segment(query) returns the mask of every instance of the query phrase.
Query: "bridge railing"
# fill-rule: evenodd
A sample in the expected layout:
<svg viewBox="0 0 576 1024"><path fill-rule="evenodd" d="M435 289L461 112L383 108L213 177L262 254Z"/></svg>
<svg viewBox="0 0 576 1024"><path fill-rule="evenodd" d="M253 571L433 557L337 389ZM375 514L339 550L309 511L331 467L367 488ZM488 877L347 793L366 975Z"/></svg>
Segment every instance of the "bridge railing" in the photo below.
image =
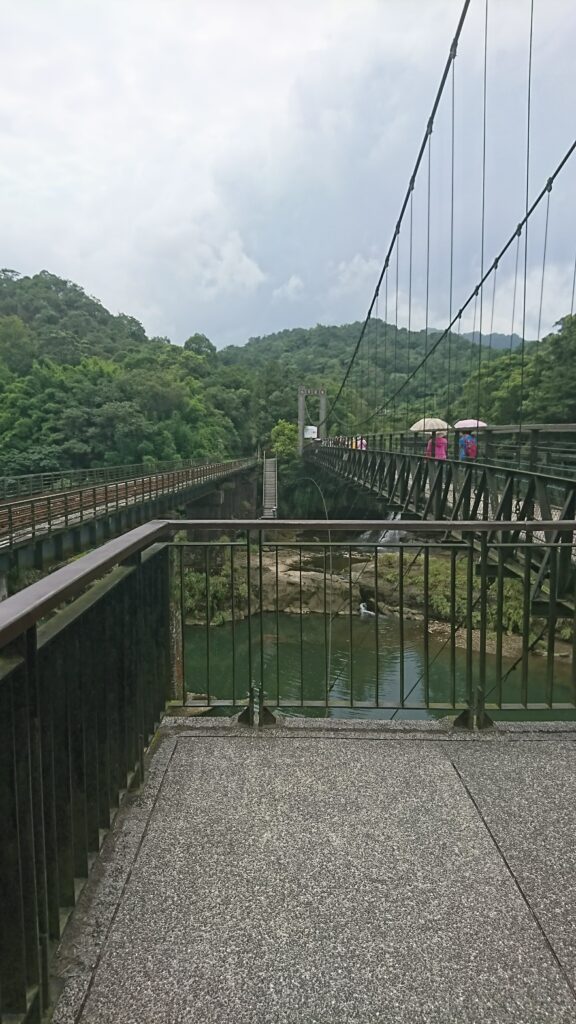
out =
<svg viewBox="0 0 576 1024"><path fill-rule="evenodd" d="M418 453L382 450L375 448L357 449L340 446L320 445L305 452L305 456L324 469L381 498L386 511L408 519L413 516L424 519L464 520L509 519L517 522L571 519L576 513L576 478L483 463L476 460L435 460ZM555 532L549 533L541 526L532 535L531 555L547 561L546 549L537 547L541 542L556 540Z"/></svg>
<svg viewBox="0 0 576 1024"><path fill-rule="evenodd" d="M211 461L207 457L188 460L155 461L151 460L145 463L120 465L81 469L72 469L42 472L22 475L8 475L0 476L0 500L17 499L37 495L74 490L84 487L88 488L92 486L191 469Z"/></svg>
<svg viewBox="0 0 576 1024"><path fill-rule="evenodd" d="M464 724L488 725L487 715L573 716L576 708L576 626L572 584L566 589L566 575L571 573L576 522L526 523L522 539L514 522L452 523L358 521L155 521L121 536L48 576L0 604L0 894L3 921L11 923L0 930L0 1017L38 1020L49 1004L50 954L126 787L143 778L144 752L168 701L239 713L247 720L262 723L274 713L426 718L453 714ZM513 551L530 546L531 531L542 526L557 530L539 599L534 601L531 559L526 557L521 575L509 572Z"/></svg>
<svg viewBox="0 0 576 1024"><path fill-rule="evenodd" d="M180 469L190 469L195 466L202 466L208 459L195 459L183 460L179 459L168 462L135 463L122 466L102 466L91 469L60 469L48 472L28 473L24 475L0 476L0 500L27 498L33 495L41 495L92 486L99 483L109 483L162 473L170 473Z"/></svg>
<svg viewBox="0 0 576 1024"><path fill-rule="evenodd" d="M248 458L215 463L200 463L152 474L97 484L0 503L0 547L15 545L22 541L46 535L95 518L104 517L135 505L151 502L170 494L174 495L195 485L199 486L221 478L252 465L255 460Z"/></svg>
<svg viewBox="0 0 576 1024"><path fill-rule="evenodd" d="M555 541L544 542L547 559L539 594L533 595L539 566L532 557L533 533L547 523L502 523L360 522L275 522L264 534L250 523L248 533L209 544L180 537L180 586L183 597L183 700L196 705L243 707L250 691L266 709L319 709L339 715L344 708L359 713L427 717L429 713L483 715L487 707L497 711L554 713L576 708L576 665L574 642L574 521L555 523ZM290 528L293 538L276 536Z"/></svg>
<svg viewBox="0 0 576 1024"><path fill-rule="evenodd" d="M488 427L473 431L478 443L477 460L486 464L507 466L530 471L539 471L562 476L576 474L576 424L525 424L521 426L509 425ZM412 454L424 454L431 433L405 431L389 433L367 435L366 441L368 449L394 451ZM450 429L443 432L448 439L448 449L449 457L459 460L458 440L467 431Z"/></svg>
<svg viewBox="0 0 576 1024"><path fill-rule="evenodd" d="M132 535L112 542L5 601L1 609L0 708L0 898L3 925L0 931L0 1019L39 1021L49 1005L49 957L78 892L122 794L135 778L141 777L143 752L160 718L169 692L170 666L169 576L167 547L153 543L160 530L158 525L133 531Z"/></svg>

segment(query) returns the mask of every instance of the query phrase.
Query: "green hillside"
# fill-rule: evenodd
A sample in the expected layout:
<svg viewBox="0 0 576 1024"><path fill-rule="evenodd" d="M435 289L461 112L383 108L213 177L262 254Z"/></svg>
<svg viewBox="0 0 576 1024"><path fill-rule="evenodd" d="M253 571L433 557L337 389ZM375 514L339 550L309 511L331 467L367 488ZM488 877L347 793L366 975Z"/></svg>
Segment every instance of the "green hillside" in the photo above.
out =
<svg viewBox="0 0 576 1024"><path fill-rule="evenodd" d="M216 396L211 394L215 359L215 348L201 336L193 336L184 347L174 346L165 338L148 338L140 322L126 315L114 316L76 285L44 272L29 278L5 270L0 273L0 434L2 441L0 472L21 473L44 470L212 456L225 456L244 449L251 439L241 430L247 414L242 395L232 383L229 398L221 382Z"/></svg>
<svg viewBox="0 0 576 1024"><path fill-rule="evenodd" d="M332 432L348 433L360 429L372 430L405 426L425 413L449 419L469 414L463 395L464 384L478 367L479 346L456 334L445 340L430 358L425 369L408 379L427 352L431 350L439 332L410 332L375 319L369 324L347 385L337 406L331 426ZM250 370L253 375L254 395L253 410L254 422L259 436L264 436L278 419L295 419L297 384L327 387L330 396L336 394L360 334L361 322L337 327L317 326L311 329L286 330L266 337L252 339L243 347L228 347L218 354L218 360L226 366ZM483 365L499 357L495 351L490 352L486 343L481 352ZM405 384L404 389L396 401L390 402L395 392ZM375 409L383 408L382 415L372 418Z"/></svg>
<svg viewBox="0 0 576 1024"><path fill-rule="evenodd" d="M98 465L231 456L270 444L270 433L279 420L296 421L298 384L327 387L330 400L336 395L359 335L361 324L283 331L217 352L205 336L193 333L183 346L172 345L168 338L148 337L140 322L128 315L113 315L76 285L45 272L26 278L6 269L0 272L0 473L11 474ZM411 377L425 353L433 347L438 332L408 332L377 320L370 323L356 362L329 426L332 433L374 432L402 427L426 413L451 420L478 412L490 422L513 422L518 418L520 394L523 389L525 420L576 422L576 317L563 320L559 332L539 343L528 343L523 374L519 351L499 352L456 335L444 340L425 366Z"/></svg>

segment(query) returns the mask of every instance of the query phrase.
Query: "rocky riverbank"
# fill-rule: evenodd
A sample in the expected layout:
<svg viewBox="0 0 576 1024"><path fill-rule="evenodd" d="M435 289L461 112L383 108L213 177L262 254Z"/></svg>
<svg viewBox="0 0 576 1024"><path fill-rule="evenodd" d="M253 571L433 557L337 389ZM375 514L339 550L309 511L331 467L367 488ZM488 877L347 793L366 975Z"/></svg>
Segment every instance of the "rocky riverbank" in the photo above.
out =
<svg viewBox="0 0 576 1024"><path fill-rule="evenodd" d="M425 588L424 555L405 553L401 572L398 551L379 550L376 558L371 549L369 557L361 550L333 549L332 556L320 546L315 549L291 547L263 551L261 564L257 551L253 555L250 568L251 611L288 614L327 614L332 617L356 615L362 602L381 615L421 621L427 611L429 633L450 637L452 613L456 622L455 645L480 650L479 578L472 579L472 630L464 629L468 607L467 559L456 560L453 581L450 560L445 554L430 554L427 572L429 585ZM234 574L225 559L213 571L210 583L210 625L218 625L231 620L232 593L234 589L234 614L237 622L248 615L246 553L235 551ZM496 632L502 630L503 655L512 657L519 656L522 650L522 586L520 580L506 579L501 623L497 622L496 587L489 588L487 595L487 652L496 653ZM206 597L204 573L187 569L187 621L191 624L206 623ZM572 647L561 631L567 625L560 619L556 642L556 657L571 658ZM536 640L546 621L534 618L531 624L530 638ZM535 652L543 652L543 644L534 643ZM454 582L454 595L451 600L451 589Z"/></svg>

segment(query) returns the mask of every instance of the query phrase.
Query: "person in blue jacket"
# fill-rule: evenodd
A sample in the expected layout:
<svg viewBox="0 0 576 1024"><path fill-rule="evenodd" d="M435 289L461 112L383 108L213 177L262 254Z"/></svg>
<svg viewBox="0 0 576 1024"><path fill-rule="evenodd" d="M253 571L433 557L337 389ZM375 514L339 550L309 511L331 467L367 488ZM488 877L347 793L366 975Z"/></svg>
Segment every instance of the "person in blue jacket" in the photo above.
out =
<svg viewBox="0 0 576 1024"><path fill-rule="evenodd" d="M475 437L469 432L461 435L459 439L459 461L474 460L477 456L477 443Z"/></svg>

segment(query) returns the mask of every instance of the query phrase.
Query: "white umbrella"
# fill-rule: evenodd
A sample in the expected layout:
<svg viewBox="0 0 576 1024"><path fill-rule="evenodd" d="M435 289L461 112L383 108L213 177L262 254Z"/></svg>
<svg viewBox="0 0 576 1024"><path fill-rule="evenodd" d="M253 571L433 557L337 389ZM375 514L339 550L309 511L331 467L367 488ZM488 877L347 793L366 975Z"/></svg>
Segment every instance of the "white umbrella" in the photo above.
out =
<svg viewBox="0 0 576 1024"><path fill-rule="evenodd" d="M449 424L439 418L429 418L425 417L417 421L410 427L410 431L415 432L428 432L432 431L445 430L449 429Z"/></svg>
<svg viewBox="0 0 576 1024"><path fill-rule="evenodd" d="M476 429L480 428L487 427L487 424L483 421L476 419L471 418L457 421L454 425L455 428L460 429Z"/></svg>

